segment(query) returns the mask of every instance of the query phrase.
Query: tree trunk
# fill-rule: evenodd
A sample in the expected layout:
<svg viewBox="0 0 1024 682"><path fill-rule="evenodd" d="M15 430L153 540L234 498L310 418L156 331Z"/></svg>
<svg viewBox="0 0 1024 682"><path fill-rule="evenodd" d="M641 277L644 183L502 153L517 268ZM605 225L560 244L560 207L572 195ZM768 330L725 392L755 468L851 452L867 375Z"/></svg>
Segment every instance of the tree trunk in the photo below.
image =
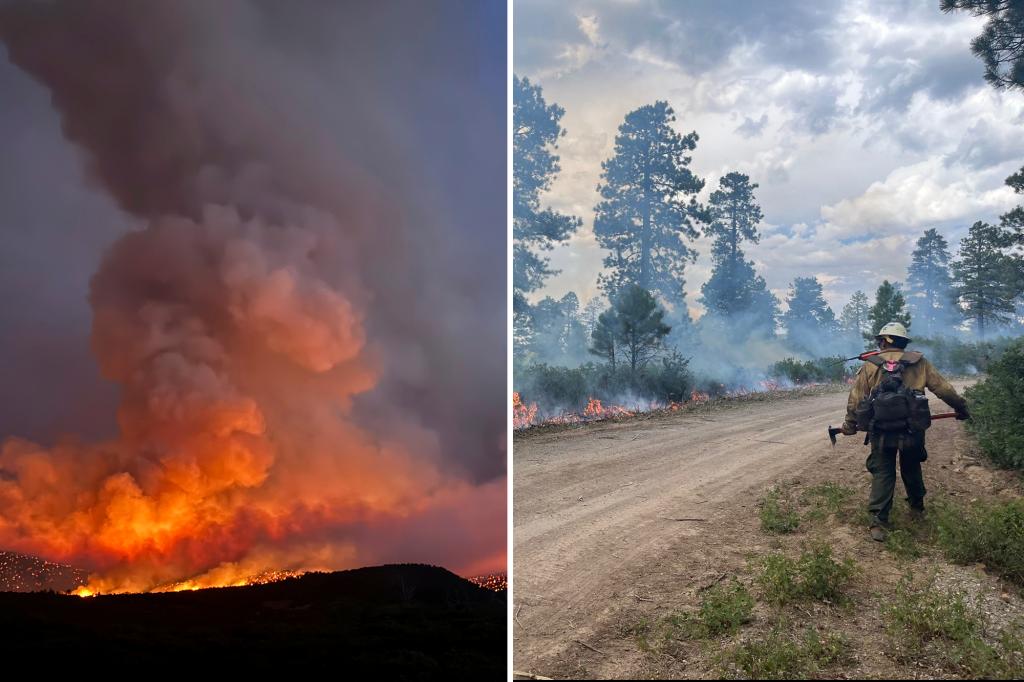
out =
<svg viewBox="0 0 1024 682"><path fill-rule="evenodd" d="M643 221L641 237L641 256L639 285L649 291L650 267L649 257L650 243L651 200L650 197L651 191L649 171L645 160L643 179L642 212Z"/></svg>

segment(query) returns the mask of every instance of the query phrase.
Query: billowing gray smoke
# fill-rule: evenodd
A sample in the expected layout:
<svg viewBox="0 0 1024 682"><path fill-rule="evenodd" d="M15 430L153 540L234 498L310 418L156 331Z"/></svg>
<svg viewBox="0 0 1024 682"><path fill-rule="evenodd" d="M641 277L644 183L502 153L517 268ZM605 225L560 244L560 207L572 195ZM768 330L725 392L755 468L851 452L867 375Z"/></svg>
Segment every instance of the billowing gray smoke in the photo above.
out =
<svg viewBox="0 0 1024 682"><path fill-rule="evenodd" d="M93 349L104 376L121 386L120 436L105 443L46 446L11 438L0 452L0 546L91 562L103 572L103 586L144 588L228 565L252 568L329 567L379 560L429 560L460 568L504 561L505 293L503 31L479 32L492 19L484 9L440 11L420 3L363 3L99 0L88 2L16 2L0 6L0 34L11 60L50 90L66 138L83 150L89 175L140 225L112 246L92 281ZM466 531L479 513L490 527ZM419 536L414 547L402 528Z"/></svg>

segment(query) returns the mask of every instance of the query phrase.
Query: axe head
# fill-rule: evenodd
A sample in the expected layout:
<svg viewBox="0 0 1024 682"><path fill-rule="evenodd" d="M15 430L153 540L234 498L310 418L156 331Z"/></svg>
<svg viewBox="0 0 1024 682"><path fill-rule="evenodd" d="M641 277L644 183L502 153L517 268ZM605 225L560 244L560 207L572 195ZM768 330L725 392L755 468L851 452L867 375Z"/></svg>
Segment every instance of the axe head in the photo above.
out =
<svg viewBox="0 0 1024 682"><path fill-rule="evenodd" d="M840 429L835 429L829 425L828 430L828 435L830 440L833 447L835 447L837 442L836 436Z"/></svg>

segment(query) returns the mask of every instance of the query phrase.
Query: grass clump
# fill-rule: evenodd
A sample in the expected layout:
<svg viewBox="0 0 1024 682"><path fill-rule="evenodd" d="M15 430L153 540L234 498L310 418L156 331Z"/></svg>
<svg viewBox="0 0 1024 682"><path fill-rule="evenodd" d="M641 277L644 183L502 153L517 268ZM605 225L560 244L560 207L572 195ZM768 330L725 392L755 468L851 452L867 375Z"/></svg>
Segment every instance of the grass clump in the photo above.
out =
<svg viewBox="0 0 1024 682"><path fill-rule="evenodd" d="M965 506L946 501L933 505L930 515L935 540L951 561L963 564L979 562L1018 585L1024 586L1024 498L1005 501L981 501Z"/></svg>
<svg viewBox="0 0 1024 682"><path fill-rule="evenodd" d="M845 587L856 572L856 566L852 560L835 561L831 547L826 544L817 544L804 551L797 561L778 553L762 558L761 573L758 580L767 601L780 605L801 600L817 600L832 603L841 603L845 601Z"/></svg>
<svg viewBox="0 0 1024 682"><path fill-rule="evenodd" d="M742 625L751 621L754 604L754 600L745 586L734 577L729 585L716 585L705 591L697 617L698 629L706 636L716 636L727 633L736 633Z"/></svg>
<svg viewBox="0 0 1024 682"><path fill-rule="evenodd" d="M663 619L660 637L664 646L677 639L705 639L738 632L741 626L751 621L753 612L754 600L746 586L734 577L729 584L712 586L703 593L699 610L695 613L672 614Z"/></svg>
<svg viewBox="0 0 1024 682"><path fill-rule="evenodd" d="M921 556L921 551L914 537L909 531L902 529L897 529L888 533L884 545L885 549L899 561L913 561Z"/></svg>
<svg viewBox="0 0 1024 682"><path fill-rule="evenodd" d="M776 488L771 488L759 502L761 526L766 533L785 534L793 532L799 525L799 516L794 506L790 500L782 495L781 491Z"/></svg>
<svg viewBox="0 0 1024 682"><path fill-rule="evenodd" d="M822 670L845 663L849 658L849 644L845 638L835 632L823 635L814 627L807 628L801 637L792 637L784 627L777 626L765 635L738 645L722 655L718 661L724 677L754 679L806 679L817 676Z"/></svg>
<svg viewBox="0 0 1024 682"><path fill-rule="evenodd" d="M820 520L841 512L854 493L853 489L833 482L826 482L807 489L801 497L801 502L811 507L807 514L808 519Z"/></svg>
<svg viewBox="0 0 1024 682"><path fill-rule="evenodd" d="M891 650L896 660L936 662L949 669L975 677L990 679L1020 679L1024 674L1024 641L1020 638L1020 627L1008 627L990 644L984 637L985 625L981 615L969 606L964 592L953 590L936 589L934 578L920 585L915 584L912 574L908 573L899 581L894 598L882 611Z"/></svg>

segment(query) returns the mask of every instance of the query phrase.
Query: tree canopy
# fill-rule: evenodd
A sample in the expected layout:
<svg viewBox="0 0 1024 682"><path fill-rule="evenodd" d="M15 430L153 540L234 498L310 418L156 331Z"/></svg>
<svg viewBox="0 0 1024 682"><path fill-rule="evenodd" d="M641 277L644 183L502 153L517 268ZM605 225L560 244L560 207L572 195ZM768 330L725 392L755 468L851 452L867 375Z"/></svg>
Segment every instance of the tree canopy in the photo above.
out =
<svg viewBox="0 0 1024 682"><path fill-rule="evenodd" d="M974 16L983 16L989 18L982 32L971 41L971 52L984 63L984 79L997 89L1024 88L1024 3L1020 0L942 0L940 7L943 12L965 11Z"/></svg>
<svg viewBox="0 0 1024 682"><path fill-rule="evenodd" d="M529 79L514 77L513 97L513 289L517 303L521 308L523 295L541 287L546 277L554 274L547 259L540 252L552 249L555 244L568 238L581 224L580 218L541 208L540 194L548 189L560 169L558 156L554 154L558 139L566 133L559 124L565 110L555 104L548 105L545 101L540 86L531 84Z"/></svg>
<svg viewBox="0 0 1024 682"><path fill-rule="evenodd" d="M961 242L958 256L951 266L954 283L954 291L965 318L973 322L980 336L984 338L986 330L995 325L1010 323L1017 308L1014 303L1017 293L1014 261L1003 252L1012 243L1009 235L998 227L979 221L973 224L967 235Z"/></svg>
<svg viewBox="0 0 1024 682"><path fill-rule="evenodd" d="M911 315L907 306L905 298L898 283L891 283L887 280L883 280L876 292L876 300L869 313L870 332L864 335L868 341L872 341L882 327L890 322L900 322L909 330L911 326Z"/></svg>
<svg viewBox="0 0 1024 682"><path fill-rule="evenodd" d="M783 315L783 322L787 331L787 337L792 345L810 350L826 341L828 335L836 331L837 325L834 313L825 300L821 283L814 277L797 277L792 283L787 301L788 309Z"/></svg>
<svg viewBox="0 0 1024 682"><path fill-rule="evenodd" d="M694 198L705 183L688 168L698 139L696 132L681 136L672 126L676 119L672 109L664 100L639 108L627 114L615 139L614 155L602 163L602 183L597 187L602 199L595 208L594 232L599 244L609 252L604 261L607 270L598 280L609 298L614 298L619 291L633 285L658 294L675 309L685 310L684 273L687 262L695 260L696 254L685 242L699 236L695 224L701 218L701 209Z"/></svg>
<svg viewBox="0 0 1024 682"><path fill-rule="evenodd" d="M731 172L720 179L720 188L711 194L707 210L708 224L704 233L714 238L712 249L713 268L710 278L702 287L701 302L710 314L732 320L744 332L758 331L773 336L778 312L778 302L767 288L764 278L756 274L752 262L746 260L740 244L745 240L755 244L760 240L757 226L764 217L752 191L759 186L750 182L748 176L737 172Z"/></svg>
<svg viewBox="0 0 1024 682"><path fill-rule="evenodd" d="M621 290L611 309L601 314L592 336L591 352L607 359L615 366L616 358L620 356L634 372L642 368L663 350L663 341L672 329L664 323L665 311L659 306L653 295L639 286L631 285Z"/></svg>
<svg viewBox="0 0 1024 682"><path fill-rule="evenodd" d="M947 334L950 327L958 322L952 314L952 283L949 268L951 257L946 240L934 229L928 229L918 240L912 255L912 262L908 270L907 288L909 308L914 319L917 332L929 336Z"/></svg>

